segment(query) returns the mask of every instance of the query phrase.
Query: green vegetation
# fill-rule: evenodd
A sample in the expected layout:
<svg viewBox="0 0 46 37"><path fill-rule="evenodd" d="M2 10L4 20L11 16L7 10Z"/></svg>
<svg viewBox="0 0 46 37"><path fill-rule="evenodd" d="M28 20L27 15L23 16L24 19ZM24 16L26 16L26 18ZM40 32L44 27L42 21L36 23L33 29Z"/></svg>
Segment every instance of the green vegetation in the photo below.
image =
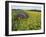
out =
<svg viewBox="0 0 46 37"><path fill-rule="evenodd" d="M39 11L33 10L35 11L29 10L24 10L16 9L12 9L12 31L17 31L22 30L20 31L27 30L37 30L41 29L41 11ZM17 20L16 15L20 13L27 13L28 17L29 18L24 19L18 18Z"/></svg>

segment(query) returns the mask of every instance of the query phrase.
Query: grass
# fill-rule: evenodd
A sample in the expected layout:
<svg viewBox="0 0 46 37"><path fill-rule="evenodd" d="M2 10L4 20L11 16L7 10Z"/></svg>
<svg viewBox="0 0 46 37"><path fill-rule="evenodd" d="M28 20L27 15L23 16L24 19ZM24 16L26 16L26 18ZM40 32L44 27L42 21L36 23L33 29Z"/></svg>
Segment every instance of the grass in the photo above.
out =
<svg viewBox="0 0 46 37"><path fill-rule="evenodd" d="M30 30L37 30L41 29L41 12L40 11L36 11L26 10L21 10L17 9L19 10L13 9L12 10L12 31L17 31ZM27 13L28 17L29 18L23 19L16 19L16 15L20 13L24 13L22 12Z"/></svg>

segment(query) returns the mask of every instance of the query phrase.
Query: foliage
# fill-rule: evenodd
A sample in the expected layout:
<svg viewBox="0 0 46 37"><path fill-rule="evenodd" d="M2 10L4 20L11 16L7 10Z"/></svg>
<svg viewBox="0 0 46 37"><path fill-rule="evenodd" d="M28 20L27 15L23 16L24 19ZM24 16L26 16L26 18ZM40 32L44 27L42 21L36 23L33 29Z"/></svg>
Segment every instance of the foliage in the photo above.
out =
<svg viewBox="0 0 46 37"><path fill-rule="evenodd" d="M16 9L12 9L12 31L15 31L22 30L20 31L25 30L37 30L41 29L41 12L37 11L25 10ZM20 13L27 13L28 17L28 18L23 19L19 18L16 18L16 15Z"/></svg>

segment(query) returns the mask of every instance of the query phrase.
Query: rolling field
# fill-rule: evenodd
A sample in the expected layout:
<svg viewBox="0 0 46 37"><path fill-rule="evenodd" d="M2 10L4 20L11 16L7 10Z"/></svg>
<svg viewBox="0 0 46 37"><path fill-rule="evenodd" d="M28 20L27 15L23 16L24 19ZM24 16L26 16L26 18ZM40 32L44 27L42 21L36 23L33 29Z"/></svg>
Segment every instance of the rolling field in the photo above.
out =
<svg viewBox="0 0 46 37"><path fill-rule="evenodd" d="M19 10L12 9L12 31L18 31L31 30L37 30L41 29L41 12L40 11L36 11L26 10L21 10L17 9ZM16 15L20 13L25 13L29 16L26 18L19 18L21 17L17 18L16 19Z"/></svg>

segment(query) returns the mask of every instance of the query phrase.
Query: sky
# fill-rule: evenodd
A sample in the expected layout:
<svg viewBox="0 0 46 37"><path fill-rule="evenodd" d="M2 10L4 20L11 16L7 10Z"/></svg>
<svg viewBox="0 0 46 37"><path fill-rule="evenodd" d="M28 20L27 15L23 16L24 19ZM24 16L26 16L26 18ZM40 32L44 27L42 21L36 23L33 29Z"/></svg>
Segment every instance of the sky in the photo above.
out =
<svg viewBox="0 0 46 37"><path fill-rule="evenodd" d="M26 5L12 5L12 9L18 9L29 10L41 10L41 6L37 5L33 6L32 4L32 6L30 5L24 6Z"/></svg>

